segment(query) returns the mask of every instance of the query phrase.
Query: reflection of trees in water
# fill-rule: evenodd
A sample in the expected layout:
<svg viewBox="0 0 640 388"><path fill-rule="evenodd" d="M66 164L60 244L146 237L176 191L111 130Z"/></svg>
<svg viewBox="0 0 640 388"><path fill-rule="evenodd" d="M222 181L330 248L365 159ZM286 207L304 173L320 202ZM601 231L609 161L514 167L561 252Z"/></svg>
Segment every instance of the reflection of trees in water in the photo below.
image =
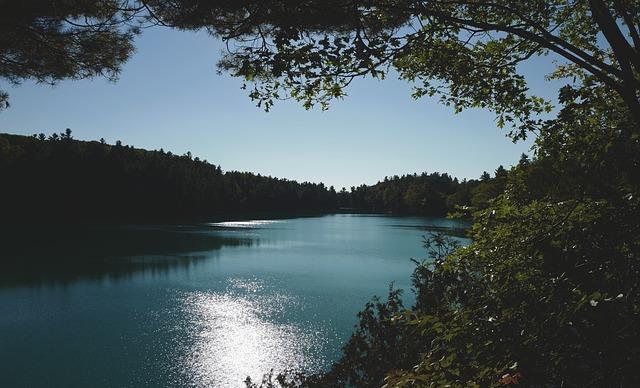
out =
<svg viewBox="0 0 640 388"><path fill-rule="evenodd" d="M165 273L171 270L185 270L203 259L210 257L206 252L214 251L229 246L249 246L255 243L254 239L215 235L205 228L195 227L103 227L73 228L23 227L0 231L1 261L0 286L50 284L65 284L84 279L103 280L118 280L127 279L136 274L146 273L152 275Z"/></svg>
<svg viewBox="0 0 640 388"><path fill-rule="evenodd" d="M388 225L396 228L402 228L422 230L426 232L441 233L451 236L457 237L462 239L465 241L469 240L469 225L460 224L452 225L441 226L435 225L405 225L400 224L396 225Z"/></svg>

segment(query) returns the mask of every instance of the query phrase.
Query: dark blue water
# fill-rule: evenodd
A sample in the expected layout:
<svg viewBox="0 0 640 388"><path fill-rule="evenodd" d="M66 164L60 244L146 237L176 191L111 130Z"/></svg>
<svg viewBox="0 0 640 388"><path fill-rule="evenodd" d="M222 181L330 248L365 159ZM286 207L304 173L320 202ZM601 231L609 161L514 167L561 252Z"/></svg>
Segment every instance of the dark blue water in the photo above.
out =
<svg viewBox="0 0 640 388"><path fill-rule="evenodd" d="M464 224L444 219L339 214L320 217L279 220L218 223L185 226L88 228L77 230L50 228L24 228L3 233L0 285L0 387L68 387L187 386L241 387L248 374L256 379L273 368L276 372L289 367L312 372L325 368L339 356L339 349L351 333L358 312L373 295L385 296L391 282L404 289L408 304L412 301L409 278L414 266L410 259L425 257L420 238L431 230L445 230L458 235Z"/></svg>

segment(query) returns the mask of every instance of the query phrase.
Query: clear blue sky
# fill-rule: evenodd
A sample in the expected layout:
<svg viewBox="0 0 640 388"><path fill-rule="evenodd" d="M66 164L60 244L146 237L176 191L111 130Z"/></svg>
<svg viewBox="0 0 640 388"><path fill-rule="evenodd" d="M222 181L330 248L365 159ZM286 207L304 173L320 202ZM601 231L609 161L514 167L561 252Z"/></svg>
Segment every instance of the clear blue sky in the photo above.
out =
<svg viewBox="0 0 640 388"><path fill-rule="evenodd" d="M111 83L101 79L63 82L54 87L29 83L14 88L0 81L0 88L10 92L11 108L0 113L0 132L24 134L61 132L69 126L75 138L89 140L104 138L111 144L118 140L139 148L168 150L180 154L190 151L196 156L222 166L223 170L239 170L304 181L322 182L340 188L364 183L371 184L387 176L426 171L446 172L461 178L477 178L484 170L492 172L499 164L514 165L522 152L528 152L532 141L513 144L495 124L493 115L486 111L474 110L455 115L451 109L429 99L412 100L408 83L393 78L382 81L367 79L354 82L345 100L335 102L329 111L306 110L294 102L280 102L268 114L255 106L240 88L242 82L227 75L216 75L215 64L220 55L221 43L203 33L152 29L137 39L135 56L124 66L119 82ZM536 62L524 68L535 93L553 95L543 78L549 63Z"/></svg>

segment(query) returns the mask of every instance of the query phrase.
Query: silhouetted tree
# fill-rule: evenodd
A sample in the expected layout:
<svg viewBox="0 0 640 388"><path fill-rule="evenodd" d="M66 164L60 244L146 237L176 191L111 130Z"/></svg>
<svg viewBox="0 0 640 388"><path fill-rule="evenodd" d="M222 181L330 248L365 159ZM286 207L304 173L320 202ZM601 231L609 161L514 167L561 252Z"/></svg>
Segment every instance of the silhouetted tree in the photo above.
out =
<svg viewBox="0 0 640 388"><path fill-rule="evenodd" d="M103 76L115 81L123 63L127 60L133 51L132 38L138 30L139 20L147 25L151 23L142 1L101 0L71 1L62 0L42 1L17 1L1 0L0 8L0 77L14 84L18 84L28 79L43 83L52 84L64 79L78 79ZM0 110L8 106L8 94L0 90Z"/></svg>

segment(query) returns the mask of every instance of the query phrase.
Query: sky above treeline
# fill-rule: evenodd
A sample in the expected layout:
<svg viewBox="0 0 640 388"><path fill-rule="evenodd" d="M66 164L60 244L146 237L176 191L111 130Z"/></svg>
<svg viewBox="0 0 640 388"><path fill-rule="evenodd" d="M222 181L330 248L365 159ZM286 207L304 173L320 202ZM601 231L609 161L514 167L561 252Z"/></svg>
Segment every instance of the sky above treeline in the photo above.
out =
<svg viewBox="0 0 640 388"><path fill-rule="evenodd" d="M0 88L9 92L11 107L0 113L0 132L29 135L42 132L48 134L71 128L76 139L93 140L103 138L109 143L121 142L139 148L164 150L179 154L187 152L221 166L225 171L240 170L302 181L322 182L340 188L374 183L389 176L418 172L445 172L460 178L477 178L485 171L493 172L498 165L509 166L516 163L522 152L528 153L533 140L513 144L495 124L494 116L488 111L477 109L457 114L434 99L412 100L410 83L390 77L383 81L371 79L358 80L351 85L344 100L333 102L330 111L304 110L298 102L279 102L268 113L255 106L241 87L243 80L216 73L216 64L224 44L204 33L184 32L158 28L145 31L136 41L137 52L125 65L118 82L113 83L100 79L62 82L54 87L27 82L15 88L0 80ZM553 97L555 88L544 82L544 76L551 68L550 60L538 60L523 67L533 92L544 97Z"/></svg>

